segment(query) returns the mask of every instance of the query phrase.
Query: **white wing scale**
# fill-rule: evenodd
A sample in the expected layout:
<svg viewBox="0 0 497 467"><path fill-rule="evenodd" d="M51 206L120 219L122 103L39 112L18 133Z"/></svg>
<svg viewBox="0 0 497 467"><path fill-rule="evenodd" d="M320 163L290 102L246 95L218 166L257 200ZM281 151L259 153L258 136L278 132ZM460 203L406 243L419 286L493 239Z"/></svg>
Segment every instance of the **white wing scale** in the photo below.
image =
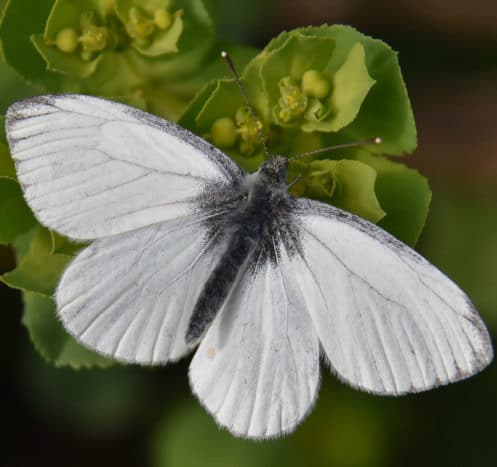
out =
<svg viewBox="0 0 497 467"><path fill-rule="evenodd" d="M274 437L293 430L309 411L316 397L319 383L319 341L307 314L293 266L284 248L279 244L275 248L278 253L278 263L256 261L255 265L247 271L202 340L190 366L190 378L192 389L209 412L213 414L218 423L239 436L254 438Z"/></svg>
<svg viewBox="0 0 497 467"><path fill-rule="evenodd" d="M235 183L243 173L228 157L205 141L177 125L124 105L87 96L61 95L38 97L14 104L7 113L7 133L18 176L28 203L40 221L47 226L75 239L93 239L128 231L196 212L197 207L193 201L211 182L221 186Z"/></svg>
<svg viewBox="0 0 497 467"><path fill-rule="evenodd" d="M398 394L420 391L465 378L479 371L491 361L493 352L488 333L483 322L466 295L448 278L422 257L381 229L355 216L321 203L302 199L296 201L301 234L299 259L294 259L294 267L298 269L307 307L331 365L340 377L355 387L382 394Z"/></svg>

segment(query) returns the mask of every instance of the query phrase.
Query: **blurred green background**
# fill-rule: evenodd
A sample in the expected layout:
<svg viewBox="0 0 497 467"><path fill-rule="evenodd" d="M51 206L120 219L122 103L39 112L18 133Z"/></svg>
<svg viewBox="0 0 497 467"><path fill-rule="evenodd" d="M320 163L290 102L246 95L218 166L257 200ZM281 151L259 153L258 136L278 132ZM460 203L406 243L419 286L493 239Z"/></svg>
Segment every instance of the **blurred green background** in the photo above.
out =
<svg viewBox="0 0 497 467"><path fill-rule="evenodd" d="M117 367L106 370L82 370L56 369L46 364L35 352L21 323L21 304L19 294L0 283L0 337L4 410L1 464L9 466L95 466L106 465L168 467L323 466L497 466L495 439L497 415L497 371L494 365L470 380L421 394L398 398L381 398L344 387L324 368L318 405L295 433L279 441L255 443L236 439L218 429L191 394L187 379L188 359L164 368ZM306 0L253 0L249 2L213 1L221 18L219 37L261 47L282 30L309 24L336 23L351 24L363 32L384 40L400 53L400 61L415 112L419 134L419 148L407 161L429 178L433 193L432 208L418 249L469 293L495 337L497 330L497 12L494 0L414 0ZM2 64L0 68L0 115L16 99L37 93ZM15 266L10 249L0 249L0 273Z"/></svg>

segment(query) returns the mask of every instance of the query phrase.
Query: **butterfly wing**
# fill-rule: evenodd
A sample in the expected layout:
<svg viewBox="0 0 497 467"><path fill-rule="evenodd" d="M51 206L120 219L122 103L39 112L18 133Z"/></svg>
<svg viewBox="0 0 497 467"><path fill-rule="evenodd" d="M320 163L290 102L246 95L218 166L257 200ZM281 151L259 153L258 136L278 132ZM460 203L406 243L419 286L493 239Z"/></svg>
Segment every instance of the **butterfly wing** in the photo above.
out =
<svg viewBox="0 0 497 467"><path fill-rule="evenodd" d="M7 113L7 133L18 176L28 203L43 224L76 239L98 239L76 257L63 274L56 295L58 314L67 330L88 347L123 361L153 364L179 358L189 350L184 338L188 321L200 289L218 260L223 240L218 221L235 206L232 201L243 173L229 158L208 143L174 124L121 104L92 97L76 95L47 95L14 104Z"/></svg>
<svg viewBox="0 0 497 467"><path fill-rule="evenodd" d="M47 95L19 102L9 108L6 119L7 134L18 177L28 203L41 223L70 237L84 240L113 235L193 213L197 210L209 187L215 186L219 190L239 182L242 172L233 161L207 142L175 124L122 104L82 95Z"/></svg>
<svg viewBox="0 0 497 467"><path fill-rule="evenodd" d="M91 348L121 361L148 364L155 364L177 359L186 354L191 347L185 341L186 329L195 303L203 285L219 260L219 251L223 248L221 232L213 220L222 218L223 211L206 214L202 219L198 215L155 224L95 241L78 255L65 271L56 291L56 299L58 314L67 330L79 341ZM206 216L210 227L206 228Z"/></svg>
<svg viewBox="0 0 497 467"><path fill-rule="evenodd" d="M305 311L305 306L298 282L298 276L280 236L278 229L274 229L274 236L270 235L259 251L255 252L251 263L247 268L201 342L190 366L190 380L193 391L202 403L221 425L237 436L253 438L266 438L278 436L293 430L309 411L316 397L319 383L319 342L311 321Z"/></svg>
<svg viewBox="0 0 497 467"><path fill-rule="evenodd" d="M329 362L340 378L353 386L375 393L394 395L420 391L466 378L488 365L493 355L490 339L484 324L468 297L447 277L414 251L378 227L353 215L327 205L304 199L294 201L299 225L299 257L298 266L306 304Z"/></svg>

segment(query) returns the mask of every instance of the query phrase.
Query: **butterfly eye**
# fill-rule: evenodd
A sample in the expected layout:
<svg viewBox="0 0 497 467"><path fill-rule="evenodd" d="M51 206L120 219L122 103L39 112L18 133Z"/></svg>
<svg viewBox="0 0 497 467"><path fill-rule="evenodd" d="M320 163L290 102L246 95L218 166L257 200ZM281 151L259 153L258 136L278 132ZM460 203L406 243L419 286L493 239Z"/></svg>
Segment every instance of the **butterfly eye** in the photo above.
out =
<svg viewBox="0 0 497 467"><path fill-rule="evenodd" d="M239 199L240 201L244 201L248 199L248 193L246 192L244 192L239 195Z"/></svg>

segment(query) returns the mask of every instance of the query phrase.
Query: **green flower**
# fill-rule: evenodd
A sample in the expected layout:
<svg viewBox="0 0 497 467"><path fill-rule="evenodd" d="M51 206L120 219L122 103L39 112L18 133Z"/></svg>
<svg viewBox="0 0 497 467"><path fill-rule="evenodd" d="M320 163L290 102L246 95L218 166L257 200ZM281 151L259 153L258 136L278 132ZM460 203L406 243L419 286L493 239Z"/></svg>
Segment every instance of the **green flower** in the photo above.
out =
<svg viewBox="0 0 497 467"><path fill-rule="evenodd" d="M234 119L227 117L222 117L217 119L212 123L210 132L203 136L214 144L220 147L230 148L237 145L241 154L246 155L252 155L261 144L259 136L259 131L263 136L264 128L262 122L258 117L255 121L249 108L247 105L238 107L234 114Z"/></svg>
<svg viewBox="0 0 497 467"><path fill-rule="evenodd" d="M354 120L375 81L369 74L364 46L358 41L347 49L342 61L336 69L329 67L336 55L344 53L336 49L336 34L332 34L332 27L325 28L306 28L282 34L268 45L262 53L247 66L245 76L261 82L253 88L265 95L271 123L287 128L297 127L306 132L318 131L335 132L343 128ZM326 30L330 34L322 34ZM314 33L314 29L321 33Z"/></svg>
<svg viewBox="0 0 497 467"><path fill-rule="evenodd" d="M430 207L431 193L427 179L413 169L408 168L403 164L362 150L357 152L353 159L330 160L326 159L310 161L298 160L290 162L289 181L299 177L299 181L292 186L291 190L294 195L308 197L331 204L360 216L379 225L409 245L415 245L423 228Z"/></svg>
<svg viewBox="0 0 497 467"><path fill-rule="evenodd" d="M188 101L205 81L225 74L225 68L211 66L210 62L219 58L213 56L214 32L212 20L202 0L82 0L77 2L69 0L56 0L52 2L32 2L28 0L12 0L6 7L0 26L0 38L6 61L29 81L51 92L75 92L93 94L126 101L142 100L147 109L175 120Z"/></svg>
<svg viewBox="0 0 497 467"><path fill-rule="evenodd" d="M108 59L114 54L119 54L123 61L129 61L136 67L130 66L125 78L129 80L131 72L140 76L156 76L162 68L161 64L147 59L160 58L166 61L182 51L179 43L183 34L196 34L194 27L205 33L210 27L210 22L200 1L186 2L178 0L177 4L189 4L187 11L183 8L171 7L170 2L166 0L83 0L77 3L66 0L56 0L46 24L44 35L33 35L33 41L37 49L46 61L49 68L75 78L85 78L95 73L99 61ZM212 42L210 32L197 47L205 53ZM186 29L183 17L187 14L190 27Z"/></svg>
<svg viewBox="0 0 497 467"><path fill-rule="evenodd" d="M344 26L320 26L284 32L270 43L242 69L241 79L256 115L256 122L248 110L239 89L231 79L208 83L191 103L180 120L180 124L205 137L225 151L245 170L254 172L265 158L259 133L263 138L270 154L293 156L334 145L381 137L381 144L351 148L331 152L319 160L297 159L290 163L289 182L300 175L301 180L292 187L292 193L330 203L377 223L411 245L415 243L424 224L429 206L430 192L426 179L413 170L384 158L381 154L400 155L412 151L416 145L416 130L411 108L395 52L384 43L363 35L352 28Z"/></svg>
<svg viewBox="0 0 497 467"><path fill-rule="evenodd" d="M209 84L200 92L179 121L180 125L191 129L227 152L245 169L251 171L255 171L264 158L259 132L265 140L275 135L269 134L270 130L264 121L264 117L258 108L254 106L255 121L249 109L246 105L236 84L230 80L221 80ZM200 108L194 107L198 104Z"/></svg>
<svg viewBox="0 0 497 467"><path fill-rule="evenodd" d="M272 111L272 119L274 124L285 127L295 126L306 132L318 131L329 132L336 132L353 121L369 91L375 82L369 75L365 62L365 54L363 46L359 42L352 47L341 67L333 74L325 68L335 48L335 40L298 34L292 37L280 48L268 55L267 59L261 67L261 77L268 92L269 105ZM317 57L328 58L320 63ZM273 84L278 83L278 90Z"/></svg>
<svg viewBox="0 0 497 467"><path fill-rule="evenodd" d="M180 8L176 9L172 8L169 1L151 0L146 1L130 0L116 0L116 12L120 20L124 26L131 45L143 55L151 57L160 57L161 55L179 53L178 42L184 30L184 23L182 18L184 14L184 9Z"/></svg>
<svg viewBox="0 0 497 467"><path fill-rule="evenodd" d="M309 163L298 161L293 163L289 173L293 176L301 176L302 180L298 182L291 188L294 194L311 198L329 203L358 215L372 222L376 223L386 216L375 194L376 171L367 164L353 160L341 159L343 160L316 160Z"/></svg>

